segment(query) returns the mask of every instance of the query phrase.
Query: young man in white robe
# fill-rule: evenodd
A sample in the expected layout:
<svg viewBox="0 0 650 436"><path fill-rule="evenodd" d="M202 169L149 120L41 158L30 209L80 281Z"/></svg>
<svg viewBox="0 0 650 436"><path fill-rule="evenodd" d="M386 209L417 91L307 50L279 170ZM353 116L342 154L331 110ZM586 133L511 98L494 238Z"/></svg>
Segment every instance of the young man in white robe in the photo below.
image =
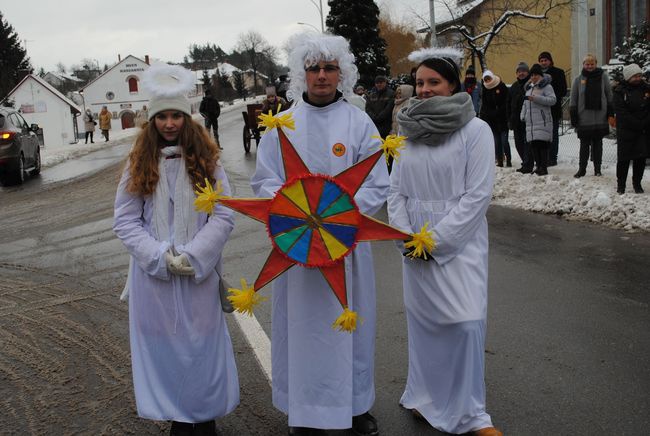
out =
<svg viewBox="0 0 650 436"><path fill-rule="evenodd" d="M353 429L357 435L378 435L376 419L368 412L374 403L375 287L371 248L369 243L360 243L352 254L344 258L349 307L364 321L352 334L334 330L331 323L340 313L342 307L319 270L295 266L276 279L273 284L272 327L272 357L273 405L288 415L289 435L324 434L324 429ZM374 124L366 114L345 100L343 95L351 95L353 86L357 79L357 69L347 41L338 35L304 34L294 38L290 43L293 48L289 57L291 92L296 103L286 112L291 112L295 121L295 130L284 129L288 138L312 173L336 175L375 152L380 144ZM273 130L263 136L258 150L256 171L251 182L256 196L270 198L286 182L277 131ZM386 200L389 181L385 161L381 158L354 197L361 212L370 215L376 213Z"/></svg>

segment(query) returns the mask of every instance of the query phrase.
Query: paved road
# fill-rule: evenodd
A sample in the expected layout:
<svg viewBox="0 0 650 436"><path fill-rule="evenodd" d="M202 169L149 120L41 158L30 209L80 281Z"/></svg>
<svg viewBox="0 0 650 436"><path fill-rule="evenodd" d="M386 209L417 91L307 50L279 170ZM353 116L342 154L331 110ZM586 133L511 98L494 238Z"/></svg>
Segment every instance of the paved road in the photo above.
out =
<svg viewBox="0 0 650 436"><path fill-rule="evenodd" d="M650 380L649 235L632 234L493 206L488 213L491 249L487 361L488 408L496 424L509 435L587 435L593 434L644 435L650 427ZM116 299L124 282L127 260L123 248L111 233L112 205L119 167L116 163L88 177L69 182L45 183L30 179L23 187L0 191L0 419L1 434L164 434L169 425L141 420L135 416L130 371L126 306ZM401 297L400 257L389 242L374 244L377 269L379 317L376 364L377 399L374 408L383 435L441 435L414 419L397 405L406 379L406 328ZM242 402L236 412L218 422L224 435L285 435L286 418L271 407L269 385L235 322L230 324L240 374ZM225 271L229 280L254 279L270 249L262 225L241 215L226 251ZM236 112L224 115L220 121L225 164L237 197L250 195L248 179L255 166L255 152L245 156L241 142L242 116ZM268 302L255 312L264 330L270 331L270 308Z"/></svg>

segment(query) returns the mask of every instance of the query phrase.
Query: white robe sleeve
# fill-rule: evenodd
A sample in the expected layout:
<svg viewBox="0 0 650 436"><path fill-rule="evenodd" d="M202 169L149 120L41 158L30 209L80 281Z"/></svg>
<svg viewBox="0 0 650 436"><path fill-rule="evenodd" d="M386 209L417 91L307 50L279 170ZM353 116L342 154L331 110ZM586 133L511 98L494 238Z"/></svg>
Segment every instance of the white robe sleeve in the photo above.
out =
<svg viewBox="0 0 650 436"><path fill-rule="evenodd" d="M436 247L431 254L439 265L447 263L463 250L468 241L473 238L475 234L485 219L485 215L491 199L494 179L494 143L492 132L487 124L483 124L477 133L471 138L467 138L467 158L465 182L465 191L458 202L445 217L441 219L433 229Z"/></svg>
<svg viewBox="0 0 650 436"><path fill-rule="evenodd" d="M135 195L128 192L126 188L130 179L130 173L127 165L124 171L117 190L114 208L114 218L113 231L126 247L128 252L145 273L160 279L169 280L170 276L165 261L164 254L170 247L169 242L156 240L145 228L144 217L144 198L140 195Z"/></svg>
<svg viewBox="0 0 650 436"><path fill-rule="evenodd" d="M177 252L186 254L191 265L195 271L194 280L198 283L200 283L213 273L215 267L221 256L224 247L234 226L233 212L229 209L222 205L216 204L213 212L209 217L206 224L197 232L191 241L183 245L177 245L175 248ZM223 190L222 195L231 196L231 191L226 174L221 165L218 165L215 174L216 179L221 182Z"/></svg>
<svg viewBox="0 0 650 436"><path fill-rule="evenodd" d="M387 197L389 185L389 180L387 167L385 158L382 156L373 168L361 187L354 196L354 199L363 214L374 215L382 207ZM380 140L372 137L380 135L369 117L365 116L367 120L361 142L358 162L369 156L378 150L380 146Z"/></svg>
<svg viewBox="0 0 650 436"><path fill-rule="evenodd" d="M272 198L284 183L284 170L282 164L282 159L277 132L274 128L272 131L263 134L257 152L256 170L251 180L251 186L256 196L266 198Z"/></svg>
<svg viewBox="0 0 650 436"><path fill-rule="evenodd" d="M389 220L390 225L408 233L412 233L414 229L412 227L407 211L406 205L407 201L407 197L400 192L401 165L399 159L393 162L392 171L390 175L390 184L387 207Z"/></svg>

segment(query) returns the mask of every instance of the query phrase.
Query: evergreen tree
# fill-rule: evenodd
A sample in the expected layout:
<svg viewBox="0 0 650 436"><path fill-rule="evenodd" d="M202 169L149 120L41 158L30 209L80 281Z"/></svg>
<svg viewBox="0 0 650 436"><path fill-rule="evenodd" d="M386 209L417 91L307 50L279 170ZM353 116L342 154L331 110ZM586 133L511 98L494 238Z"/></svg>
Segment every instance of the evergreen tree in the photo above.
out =
<svg viewBox="0 0 650 436"><path fill-rule="evenodd" d="M202 80L203 90L213 89L211 88L213 87L212 80L207 70L203 70L202 76Z"/></svg>
<svg viewBox="0 0 650 436"><path fill-rule="evenodd" d="M245 101L246 94L246 90L245 83L243 75L240 71L233 71L234 84L235 90L240 98L244 98Z"/></svg>
<svg viewBox="0 0 650 436"><path fill-rule="evenodd" d="M390 75L390 68L385 53L386 43L379 33L379 9L373 0L328 0L330 11L326 21L328 30L334 34L342 36L350 42L351 50L355 57L360 76L360 82L369 87L373 85L375 76L379 74Z"/></svg>
<svg viewBox="0 0 650 436"><path fill-rule="evenodd" d="M650 40L647 36L650 31L650 23L645 22L638 26L632 25L630 29L630 36L626 37L621 46L614 47L614 57L623 64L610 70L610 77L614 80L619 82L623 79L622 72L623 65L628 65L632 63L639 65L646 76L650 75Z"/></svg>
<svg viewBox="0 0 650 436"><path fill-rule="evenodd" d="M26 74L31 73L32 69L25 50L20 44L20 40L18 36L11 25L6 22L0 11L0 100L4 98L24 76Z"/></svg>

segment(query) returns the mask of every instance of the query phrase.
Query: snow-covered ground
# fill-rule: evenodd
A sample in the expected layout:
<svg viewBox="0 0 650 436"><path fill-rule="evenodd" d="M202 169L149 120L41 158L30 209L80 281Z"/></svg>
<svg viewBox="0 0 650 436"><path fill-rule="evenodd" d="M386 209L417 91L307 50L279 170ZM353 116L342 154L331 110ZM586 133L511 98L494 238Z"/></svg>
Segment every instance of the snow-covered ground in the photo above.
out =
<svg viewBox="0 0 650 436"><path fill-rule="evenodd" d="M557 166L549 168L549 175L541 177L532 174L522 174L515 171L520 165L512 137L510 139L513 157L513 168L496 168L496 177L493 196L493 204L542 213L560 215L571 220L584 220L630 231L650 231L650 183L646 182L646 194L635 194L631 185L631 168L628 176L627 193L623 195L616 194L615 164L611 158L615 153L615 141L604 140L604 155L610 156L609 163L603 163L601 177L593 176L593 163L589 162L586 176L579 179L572 177L578 168L577 157L577 139L574 132L560 136L560 148L561 152ZM111 133L111 141L105 143L100 134L95 134L95 144L84 144L82 140L77 144L62 147L42 149L43 166L48 167L65 160L77 158L97 150L123 143L124 138L136 136L138 128ZM234 105L223 108L222 113L240 109L252 101L249 98L246 102L239 100ZM201 118L196 113L195 118Z"/></svg>

